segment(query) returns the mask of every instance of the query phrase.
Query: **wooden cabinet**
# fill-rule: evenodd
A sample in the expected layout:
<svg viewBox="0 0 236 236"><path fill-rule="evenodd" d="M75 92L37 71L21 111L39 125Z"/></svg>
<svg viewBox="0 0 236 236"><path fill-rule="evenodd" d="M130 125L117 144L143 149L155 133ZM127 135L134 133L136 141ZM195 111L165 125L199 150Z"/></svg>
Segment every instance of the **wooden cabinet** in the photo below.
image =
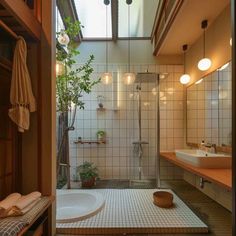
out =
<svg viewBox="0 0 236 236"><path fill-rule="evenodd" d="M11 73L2 67L0 65L0 190L1 188L0 195L0 199L4 198L5 196L14 191L17 191L19 186L20 180L20 166L16 167L18 165L19 157L18 147L19 137L15 125L13 124L8 116L8 111L10 103L9 98L10 100L10 93Z"/></svg>

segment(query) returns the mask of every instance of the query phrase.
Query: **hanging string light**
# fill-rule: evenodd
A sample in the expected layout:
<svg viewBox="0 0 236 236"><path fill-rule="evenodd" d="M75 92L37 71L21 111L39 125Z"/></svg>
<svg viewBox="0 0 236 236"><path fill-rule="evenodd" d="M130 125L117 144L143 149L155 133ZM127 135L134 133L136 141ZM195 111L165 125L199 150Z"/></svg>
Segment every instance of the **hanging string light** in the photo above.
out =
<svg viewBox="0 0 236 236"><path fill-rule="evenodd" d="M110 1L108 0L104 0L104 4L106 5L106 72L103 73L101 77L101 80L103 84L107 84L106 85L111 83L112 81L112 75L109 71L108 73L108 6L110 3Z"/></svg>
<svg viewBox="0 0 236 236"><path fill-rule="evenodd" d="M211 66L212 63L210 59L206 57L205 56L205 32L208 25L208 21L207 20L203 20L201 24L201 28L203 29L203 58L198 62L198 66L199 70L204 71L208 70Z"/></svg>
<svg viewBox="0 0 236 236"><path fill-rule="evenodd" d="M190 82L190 78L191 79L189 74L186 74L186 54L185 56L188 46L186 43L184 46L183 44L183 49L184 65L184 73L180 78L180 82L183 84L187 84Z"/></svg>
<svg viewBox="0 0 236 236"><path fill-rule="evenodd" d="M135 79L135 74L133 73L131 73L130 68L130 5L132 4L132 0L126 0L126 2L128 6L128 72L123 75L123 80L124 84L129 85L133 83L134 83Z"/></svg>

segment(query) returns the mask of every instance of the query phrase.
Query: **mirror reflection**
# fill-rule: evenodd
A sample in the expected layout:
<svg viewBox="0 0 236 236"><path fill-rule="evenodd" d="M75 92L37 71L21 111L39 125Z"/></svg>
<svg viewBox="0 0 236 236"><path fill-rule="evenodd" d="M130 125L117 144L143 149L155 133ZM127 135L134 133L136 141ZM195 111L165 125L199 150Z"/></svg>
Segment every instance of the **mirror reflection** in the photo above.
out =
<svg viewBox="0 0 236 236"><path fill-rule="evenodd" d="M200 144L203 140L207 143L215 144L218 146L231 146L232 140L232 113L231 115L232 107L232 90L231 67L231 61L220 68L194 83L187 88L187 143L195 143Z"/></svg>

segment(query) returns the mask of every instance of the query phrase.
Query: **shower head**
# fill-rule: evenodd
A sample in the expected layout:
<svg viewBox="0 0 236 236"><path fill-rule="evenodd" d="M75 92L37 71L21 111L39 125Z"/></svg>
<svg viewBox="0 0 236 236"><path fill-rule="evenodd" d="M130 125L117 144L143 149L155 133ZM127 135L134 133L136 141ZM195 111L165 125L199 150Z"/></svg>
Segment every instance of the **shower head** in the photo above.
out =
<svg viewBox="0 0 236 236"><path fill-rule="evenodd" d="M147 72L140 72L142 73L137 73L136 80L135 78L135 83L155 83L159 77L159 74L155 73Z"/></svg>

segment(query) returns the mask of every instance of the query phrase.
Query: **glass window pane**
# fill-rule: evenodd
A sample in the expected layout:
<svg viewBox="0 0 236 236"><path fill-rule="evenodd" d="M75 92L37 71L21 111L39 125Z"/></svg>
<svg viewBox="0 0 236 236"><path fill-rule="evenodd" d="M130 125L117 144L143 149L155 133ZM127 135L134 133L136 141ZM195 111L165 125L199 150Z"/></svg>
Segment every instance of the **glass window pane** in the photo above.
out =
<svg viewBox="0 0 236 236"><path fill-rule="evenodd" d="M61 30L65 29L64 24L62 20L62 18L57 6L56 7L56 32L60 32Z"/></svg>
<svg viewBox="0 0 236 236"><path fill-rule="evenodd" d="M132 4L130 6L130 37L150 37L151 35L153 25L156 12L158 6L159 0L133 0ZM119 28L118 32L118 36L121 37L128 37L128 5L127 5L125 0L119 0L119 5L118 28Z"/></svg>
<svg viewBox="0 0 236 236"><path fill-rule="evenodd" d="M82 34L84 38L106 38L106 6L107 8L107 37L110 38L112 37L111 22L111 4L107 6L104 4L103 0L74 0L78 16L81 23L84 27L83 29L82 27Z"/></svg>

